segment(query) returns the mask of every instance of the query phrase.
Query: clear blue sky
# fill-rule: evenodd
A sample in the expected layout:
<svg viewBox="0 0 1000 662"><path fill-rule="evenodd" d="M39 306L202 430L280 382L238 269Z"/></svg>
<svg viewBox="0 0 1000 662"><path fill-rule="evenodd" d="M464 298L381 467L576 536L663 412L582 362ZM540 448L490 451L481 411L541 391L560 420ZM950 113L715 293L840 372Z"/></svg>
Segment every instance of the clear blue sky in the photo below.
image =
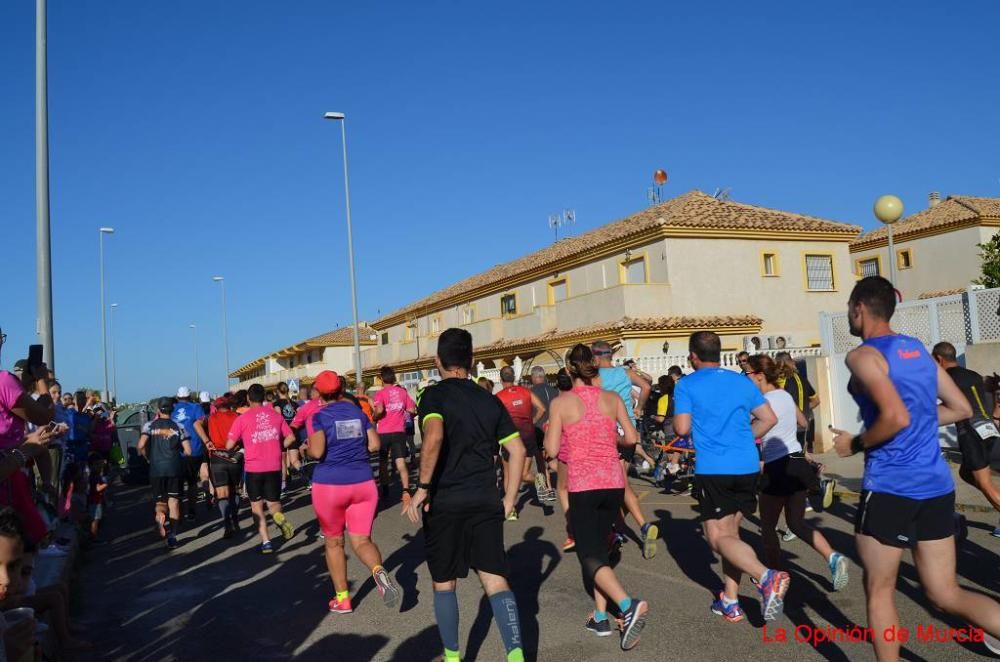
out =
<svg viewBox="0 0 1000 662"><path fill-rule="evenodd" d="M896 192L911 212L925 206L928 191L1000 196L1000 75L996 37L1000 6L995 2L821 3L393 2L150 2L49 0L51 186L57 363L64 386L101 385L97 249L99 225L117 228L107 243L108 301L121 304L116 331L120 394L131 399L150 397L195 382L189 322L198 324L203 388L223 388L221 311L213 273L227 277L232 366L350 320L338 126L320 119L327 109L347 112L361 317L368 320L463 277L551 242L546 216L566 206L577 209L577 233L642 208L652 170L669 170L668 195L731 186L734 199L872 226L871 204L880 193ZM0 4L0 225L5 251L0 267L5 293L0 322L9 339L1 363L8 368L34 339L34 1L10 0Z"/></svg>

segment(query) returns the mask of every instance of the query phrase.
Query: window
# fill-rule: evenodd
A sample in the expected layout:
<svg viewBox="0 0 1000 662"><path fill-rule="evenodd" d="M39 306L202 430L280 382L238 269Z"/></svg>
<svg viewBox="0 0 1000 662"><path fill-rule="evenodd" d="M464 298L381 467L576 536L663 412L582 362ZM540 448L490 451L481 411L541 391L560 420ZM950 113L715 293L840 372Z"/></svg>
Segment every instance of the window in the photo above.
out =
<svg viewBox="0 0 1000 662"><path fill-rule="evenodd" d="M381 335L381 344L384 345L388 345L389 343L389 333L384 331Z"/></svg>
<svg viewBox="0 0 1000 662"><path fill-rule="evenodd" d="M312 352L310 352L306 354L306 363L310 365L313 361L313 356Z"/></svg>
<svg viewBox="0 0 1000 662"><path fill-rule="evenodd" d="M912 254L911 249L901 249L897 251L897 267L901 270L912 268Z"/></svg>
<svg viewBox="0 0 1000 662"><path fill-rule="evenodd" d="M549 306L564 300L568 297L568 284L566 278L549 283Z"/></svg>
<svg viewBox="0 0 1000 662"><path fill-rule="evenodd" d="M440 333L440 321L441 321L439 316L434 316L431 321L431 332L435 334Z"/></svg>
<svg viewBox="0 0 1000 662"><path fill-rule="evenodd" d="M471 324L474 320L474 309L471 305L467 305L463 310L462 314L463 324Z"/></svg>
<svg viewBox="0 0 1000 662"><path fill-rule="evenodd" d="M508 293L501 296L501 302L500 306L502 316L512 316L517 314L517 298L515 293Z"/></svg>
<svg viewBox="0 0 1000 662"><path fill-rule="evenodd" d="M621 263L621 282L624 284L643 284L647 282L647 266L645 256L628 260Z"/></svg>
<svg viewBox="0 0 1000 662"><path fill-rule="evenodd" d="M880 270L880 260L876 257L874 257L858 261L859 266L858 271L860 276L863 277L877 276L881 275Z"/></svg>
<svg viewBox="0 0 1000 662"><path fill-rule="evenodd" d="M833 256L829 254L805 254L804 260L806 288L810 291L833 291L835 288L835 283L833 265Z"/></svg>
<svg viewBox="0 0 1000 662"><path fill-rule="evenodd" d="M405 328L405 342L412 342L416 334L417 326L416 320L407 324Z"/></svg>
<svg viewBox="0 0 1000 662"><path fill-rule="evenodd" d="M761 256L761 272L764 277L775 277L779 276L780 270L778 255L772 252L764 252Z"/></svg>

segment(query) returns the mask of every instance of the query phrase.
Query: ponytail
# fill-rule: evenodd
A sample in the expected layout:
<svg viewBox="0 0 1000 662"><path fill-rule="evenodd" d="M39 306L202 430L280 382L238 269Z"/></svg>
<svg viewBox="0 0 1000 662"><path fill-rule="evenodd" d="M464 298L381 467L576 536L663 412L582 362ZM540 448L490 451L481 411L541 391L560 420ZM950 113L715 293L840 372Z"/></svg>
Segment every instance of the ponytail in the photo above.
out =
<svg viewBox="0 0 1000 662"><path fill-rule="evenodd" d="M589 386L594 378L599 374L594 362L592 350L587 345L581 344L577 344L571 349L566 358L570 375L575 379L579 379Z"/></svg>

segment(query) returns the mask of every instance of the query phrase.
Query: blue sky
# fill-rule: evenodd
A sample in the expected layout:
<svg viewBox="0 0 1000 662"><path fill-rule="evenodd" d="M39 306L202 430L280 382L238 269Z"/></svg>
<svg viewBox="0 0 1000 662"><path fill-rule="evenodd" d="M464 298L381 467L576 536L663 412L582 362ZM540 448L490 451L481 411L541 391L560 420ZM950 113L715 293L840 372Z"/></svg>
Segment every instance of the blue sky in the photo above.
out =
<svg viewBox="0 0 1000 662"><path fill-rule="evenodd" d="M350 321L339 131L320 117L327 109L347 112L361 317L369 320L458 279L551 242L546 216L565 207L576 208L578 233L642 208L652 171L669 170L668 195L731 186L733 199L872 226L871 202L885 191L900 195L910 212L925 207L928 191L1000 196L1000 70L994 36L1000 10L996 2L682 3L239 2L150 2L49 0L49 80L52 216L57 367L64 386L101 385L97 227L117 228L107 243L108 302L120 303L116 332L121 396L147 398L195 382L190 322L198 325L202 387L219 391L224 379L219 291L210 276L226 276L233 365ZM0 269L6 292L0 325L8 336L1 363L8 368L35 338L34 239L34 1L0 2L0 226L6 250Z"/></svg>

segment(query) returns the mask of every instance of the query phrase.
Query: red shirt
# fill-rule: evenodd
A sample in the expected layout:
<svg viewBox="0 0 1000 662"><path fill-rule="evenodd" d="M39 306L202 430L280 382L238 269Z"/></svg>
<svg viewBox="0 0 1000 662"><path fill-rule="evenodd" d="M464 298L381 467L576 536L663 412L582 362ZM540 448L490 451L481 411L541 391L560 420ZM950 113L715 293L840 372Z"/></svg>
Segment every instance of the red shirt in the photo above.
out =
<svg viewBox="0 0 1000 662"><path fill-rule="evenodd" d="M239 416L236 412L229 410L220 410L210 415L208 419L208 435L215 448L219 450L225 450L229 432L233 423Z"/></svg>
<svg viewBox="0 0 1000 662"><path fill-rule="evenodd" d="M533 440L535 435L533 417L534 413L530 389L515 385L503 389L496 394L506 408L523 440Z"/></svg>

